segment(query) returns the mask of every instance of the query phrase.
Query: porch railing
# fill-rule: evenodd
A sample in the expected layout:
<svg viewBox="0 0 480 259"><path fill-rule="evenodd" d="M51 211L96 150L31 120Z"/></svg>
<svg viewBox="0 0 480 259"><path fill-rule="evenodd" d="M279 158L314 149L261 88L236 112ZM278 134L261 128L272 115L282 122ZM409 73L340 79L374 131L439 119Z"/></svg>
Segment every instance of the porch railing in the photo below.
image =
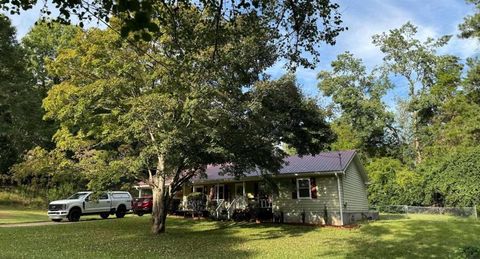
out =
<svg viewBox="0 0 480 259"><path fill-rule="evenodd" d="M224 199L220 199L216 201L218 201L218 204L215 210L215 214L218 219L221 213L221 210L225 208L225 203L226 203Z"/></svg>
<svg viewBox="0 0 480 259"><path fill-rule="evenodd" d="M262 208L272 208L272 203L270 199L259 199L259 207Z"/></svg>

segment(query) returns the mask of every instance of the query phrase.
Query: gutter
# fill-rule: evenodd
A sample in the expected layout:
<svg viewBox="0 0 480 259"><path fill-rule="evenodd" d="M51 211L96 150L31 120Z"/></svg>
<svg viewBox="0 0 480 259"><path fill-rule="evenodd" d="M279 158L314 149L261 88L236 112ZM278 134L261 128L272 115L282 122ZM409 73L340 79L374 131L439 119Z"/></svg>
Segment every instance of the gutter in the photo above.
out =
<svg viewBox="0 0 480 259"><path fill-rule="evenodd" d="M337 180L337 187L339 203L340 215L341 223L342 227L344 225L343 210L343 203L341 191L340 180L338 173L336 171L335 176Z"/></svg>

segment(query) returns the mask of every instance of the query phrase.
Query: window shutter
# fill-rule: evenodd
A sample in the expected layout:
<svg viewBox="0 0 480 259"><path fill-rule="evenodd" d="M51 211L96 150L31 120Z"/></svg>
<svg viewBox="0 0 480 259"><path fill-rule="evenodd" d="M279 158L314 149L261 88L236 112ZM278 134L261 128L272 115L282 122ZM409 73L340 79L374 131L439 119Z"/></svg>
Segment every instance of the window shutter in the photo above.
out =
<svg viewBox="0 0 480 259"><path fill-rule="evenodd" d="M292 199L297 199L297 188L296 179L294 178L291 179L292 187L293 187L292 190L293 190L292 193Z"/></svg>
<svg viewBox="0 0 480 259"><path fill-rule="evenodd" d="M310 181L311 195L312 199L317 199L317 189L316 180L313 176L311 179L310 177Z"/></svg>

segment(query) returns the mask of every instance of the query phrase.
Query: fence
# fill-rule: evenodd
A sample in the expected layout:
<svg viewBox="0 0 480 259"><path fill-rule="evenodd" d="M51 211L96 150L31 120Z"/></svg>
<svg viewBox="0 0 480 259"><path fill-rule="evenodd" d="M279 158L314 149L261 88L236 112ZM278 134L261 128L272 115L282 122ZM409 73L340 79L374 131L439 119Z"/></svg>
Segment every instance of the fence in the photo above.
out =
<svg viewBox="0 0 480 259"><path fill-rule="evenodd" d="M427 214L448 215L464 217L470 217L477 218L477 211L476 206L472 207L428 207L418 206L396 205L390 205L386 206L379 206L372 209L382 213L388 213L411 214Z"/></svg>

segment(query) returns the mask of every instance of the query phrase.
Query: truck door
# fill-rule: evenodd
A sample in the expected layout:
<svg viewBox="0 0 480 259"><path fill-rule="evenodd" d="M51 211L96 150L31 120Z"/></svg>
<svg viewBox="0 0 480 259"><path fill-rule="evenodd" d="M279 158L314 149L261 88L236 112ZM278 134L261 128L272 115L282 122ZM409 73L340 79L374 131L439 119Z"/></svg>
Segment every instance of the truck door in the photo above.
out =
<svg viewBox="0 0 480 259"><path fill-rule="evenodd" d="M99 198L99 209L102 211L110 211L111 207L111 198L108 193L102 193Z"/></svg>
<svg viewBox="0 0 480 259"><path fill-rule="evenodd" d="M107 193L103 193L97 198L99 199L93 199L91 193L85 200L85 213L93 213L110 211L110 207L111 199L110 201L109 196Z"/></svg>

